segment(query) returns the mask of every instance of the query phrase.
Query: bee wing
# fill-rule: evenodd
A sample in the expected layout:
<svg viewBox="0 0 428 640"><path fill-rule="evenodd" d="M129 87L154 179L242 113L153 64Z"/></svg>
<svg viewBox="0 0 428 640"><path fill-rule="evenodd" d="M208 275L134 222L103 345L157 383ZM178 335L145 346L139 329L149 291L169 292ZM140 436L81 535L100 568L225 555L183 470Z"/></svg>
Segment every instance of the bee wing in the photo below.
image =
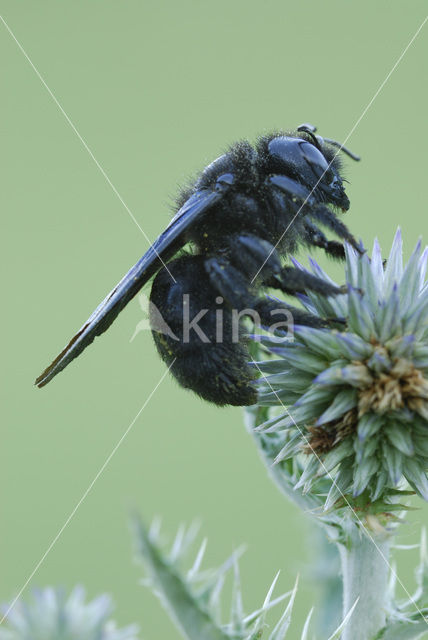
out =
<svg viewBox="0 0 428 640"><path fill-rule="evenodd" d="M201 189L194 193L179 210L163 233L158 237L149 249L142 257L128 272L100 304L63 350L36 380L35 383L39 388L45 385L83 351L96 337L106 331L120 312L145 284L161 267L164 262L172 257L185 243L185 232L197 218L222 198L222 191L213 191L206 189Z"/></svg>

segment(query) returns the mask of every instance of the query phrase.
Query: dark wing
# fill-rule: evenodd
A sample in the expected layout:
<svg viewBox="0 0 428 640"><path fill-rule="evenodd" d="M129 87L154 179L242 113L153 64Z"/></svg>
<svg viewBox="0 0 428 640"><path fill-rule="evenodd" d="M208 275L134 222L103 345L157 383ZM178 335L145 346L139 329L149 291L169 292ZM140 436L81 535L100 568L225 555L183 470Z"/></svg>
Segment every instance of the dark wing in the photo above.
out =
<svg viewBox="0 0 428 640"><path fill-rule="evenodd" d="M96 337L106 331L120 312L154 274L160 269L164 262L170 259L185 243L184 233L198 217L222 198L222 192L218 190L201 189L196 192L187 200L174 217L167 228L155 241L146 253L129 271L101 303L64 349L36 380L35 383L39 388L45 385L83 351Z"/></svg>

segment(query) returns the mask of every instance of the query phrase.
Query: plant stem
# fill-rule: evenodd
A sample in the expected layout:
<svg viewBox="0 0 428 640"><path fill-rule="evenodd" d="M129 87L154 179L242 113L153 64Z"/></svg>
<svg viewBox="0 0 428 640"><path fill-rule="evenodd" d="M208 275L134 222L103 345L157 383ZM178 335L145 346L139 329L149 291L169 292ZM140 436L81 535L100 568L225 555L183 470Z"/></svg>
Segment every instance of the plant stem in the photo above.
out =
<svg viewBox="0 0 428 640"><path fill-rule="evenodd" d="M388 563L390 540L385 536L380 537L373 534L369 537L365 532L362 532L353 524L348 537L348 545L339 545L342 566L343 584L343 611L345 616L358 598L358 604L343 632L342 640L373 640L379 632L385 625L388 575L389 567Z"/></svg>
<svg viewBox="0 0 428 640"><path fill-rule="evenodd" d="M319 598L315 612L316 623L320 638L329 638L333 632L340 624L342 620L342 606L343 598L342 579L340 569L340 558L338 545L333 543L326 533L325 529L318 526L311 528L310 542L313 556L313 567L310 574L319 591Z"/></svg>

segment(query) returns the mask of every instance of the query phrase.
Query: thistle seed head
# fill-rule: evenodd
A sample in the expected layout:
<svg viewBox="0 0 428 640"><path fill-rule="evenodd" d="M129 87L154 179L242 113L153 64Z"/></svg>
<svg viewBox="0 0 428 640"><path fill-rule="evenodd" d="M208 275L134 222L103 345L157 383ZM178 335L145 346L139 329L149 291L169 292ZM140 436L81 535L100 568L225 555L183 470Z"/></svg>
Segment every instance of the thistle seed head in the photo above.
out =
<svg viewBox="0 0 428 640"><path fill-rule="evenodd" d="M110 597L106 595L99 596L90 602L85 602L85 590L78 586L67 596L64 590L57 588L34 589L29 599L25 601L20 599L8 606L4 606L2 625L0 631L0 640L22 640L26 639L37 640L56 640L60 638L66 640L138 640L138 628L134 625L119 629L110 617L113 607Z"/></svg>
<svg viewBox="0 0 428 640"><path fill-rule="evenodd" d="M269 419L258 429L281 435L281 444L276 457L277 464L295 456L307 458L305 476L307 488L323 475L339 479L342 492L355 498L365 492L374 500L382 499L407 480L415 491L428 501L428 285L425 278L428 254L418 243L407 264L403 266L401 234L398 230L385 266L377 240L370 257L366 254L360 256L350 247L346 248L346 269L347 293L329 299L309 291L300 297L302 304L311 313L323 318L347 320L344 329L324 329L296 326L293 340L269 337L260 339L272 356L257 365L265 376L259 380L259 405L271 407ZM315 261L311 260L311 272L327 281L333 282Z"/></svg>

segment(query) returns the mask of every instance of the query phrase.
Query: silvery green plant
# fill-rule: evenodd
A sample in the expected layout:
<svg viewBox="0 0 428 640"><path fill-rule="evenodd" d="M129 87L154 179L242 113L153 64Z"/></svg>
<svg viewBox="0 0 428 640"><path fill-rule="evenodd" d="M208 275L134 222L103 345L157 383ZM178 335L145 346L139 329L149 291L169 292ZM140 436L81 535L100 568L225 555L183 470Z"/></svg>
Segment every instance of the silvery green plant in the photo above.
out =
<svg viewBox="0 0 428 640"><path fill-rule="evenodd" d="M137 516L133 521L138 559L143 561L148 577L141 582L152 589L184 637L190 640L281 640L289 638L292 611L297 591L297 581L292 590L275 598L273 594L279 573L274 579L260 608L249 614L244 613L242 590L238 566L238 559L243 550L238 550L217 569L201 569L207 542L206 538L195 552L190 568L186 568L186 561L197 534L197 527L180 528L168 551L160 533L159 523L155 522L148 531ZM341 623L331 633L315 636L312 627L313 607L309 612L299 636L300 640L316 639L323 640L339 640L347 637L356 640L368 639L405 640L420 638L427 633L427 621L422 617L428 613L428 555L424 531L420 545L420 561L416 571L417 587L415 593L403 601L397 602L395 596L397 577L393 567L389 575L385 593L385 625L374 635L362 635L358 630L362 625L352 625L362 595L357 597ZM222 614L222 593L228 573L232 580L232 595L230 621L224 622ZM277 622L271 627L267 626L266 615L269 610L284 602L285 607ZM371 591L369 584L363 583L360 587Z"/></svg>
<svg viewBox="0 0 428 640"><path fill-rule="evenodd" d="M133 520L138 558L145 564L148 577L142 583L150 587L157 596L184 637L190 640L258 640L262 638L269 640L288 640L292 611L297 591L297 581L292 590L273 599L273 592L280 574L276 575L260 608L248 614L244 612L242 591L238 565L238 560L241 550L237 551L217 569L205 570L201 569L207 541L203 541L190 568L184 569L185 561L197 533L197 527L180 528L169 551L164 550L158 522L154 523L148 531L138 517ZM232 576L232 597L229 622L223 621L221 604L223 588L228 574ZM270 629L266 622L266 616L269 610L285 601L286 605L276 624ZM343 621L329 636L327 640L339 640L355 609L355 604L348 612ZM300 635L300 640L308 640L313 610L310 610Z"/></svg>
<svg viewBox="0 0 428 640"><path fill-rule="evenodd" d="M325 329L294 326L294 339L280 335L259 337L261 348L253 364L259 373L259 404L246 411L246 423L272 478L284 494L307 512L311 513L337 547L341 558L343 582L343 612L359 599L355 611L343 633L343 640L370 640L376 638L417 638L428 632L428 584L425 550L418 573L420 579L418 592L402 603L395 602L391 585L399 579L389 565L389 555L393 537L409 504L409 496L415 493L428 501L428 286L425 279L428 254L418 243L407 264L403 266L401 234L398 230L388 259L384 262L378 242L374 243L372 254L359 256L350 247L346 248L346 269L347 293L327 299L312 292L301 296L301 303L307 310L328 322ZM332 283L327 274L311 259L311 272Z"/></svg>
<svg viewBox="0 0 428 640"><path fill-rule="evenodd" d="M20 599L11 606L4 608L4 618L0 627L0 640L138 640L137 634L138 628L134 625L119 629L110 617L113 607L109 595L102 595L89 602L85 602L85 590L81 587L75 587L69 595L62 589L48 587L41 590L34 590L27 600Z"/></svg>

